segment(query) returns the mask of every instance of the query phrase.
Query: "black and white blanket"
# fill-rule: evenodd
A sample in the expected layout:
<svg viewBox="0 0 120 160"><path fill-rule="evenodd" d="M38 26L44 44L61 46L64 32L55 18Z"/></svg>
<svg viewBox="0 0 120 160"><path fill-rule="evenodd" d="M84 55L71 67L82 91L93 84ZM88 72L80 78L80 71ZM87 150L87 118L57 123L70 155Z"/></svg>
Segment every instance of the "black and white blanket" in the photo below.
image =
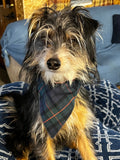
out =
<svg viewBox="0 0 120 160"><path fill-rule="evenodd" d="M99 85L97 84L85 86L88 91L90 92L90 96L91 102L93 106L94 112L96 116L95 127L92 132L91 134L93 143L94 144L96 153L98 160L120 160L120 91L113 85L108 81L102 80ZM5 135L9 134L12 128L9 125L11 118L5 118L9 116L6 109L7 103L5 100L0 100L0 160L15 160L15 159L11 153L5 148L5 141L4 139ZM28 86L26 83L22 82L14 82L16 83L5 84L7 85L0 86L0 96L14 93L23 94L27 90ZM57 151L56 155L56 159L59 160L81 160L79 153L77 150L65 148L65 149L61 151Z"/></svg>

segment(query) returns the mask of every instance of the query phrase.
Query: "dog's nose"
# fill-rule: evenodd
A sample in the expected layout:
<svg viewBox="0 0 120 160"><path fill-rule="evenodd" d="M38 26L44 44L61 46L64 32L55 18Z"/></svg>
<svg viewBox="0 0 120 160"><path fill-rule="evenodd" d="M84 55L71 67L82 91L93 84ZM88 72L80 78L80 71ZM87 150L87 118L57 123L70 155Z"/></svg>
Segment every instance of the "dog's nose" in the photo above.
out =
<svg viewBox="0 0 120 160"><path fill-rule="evenodd" d="M51 58L47 61L47 65L49 69L56 70L60 68L61 64L60 60L56 58Z"/></svg>

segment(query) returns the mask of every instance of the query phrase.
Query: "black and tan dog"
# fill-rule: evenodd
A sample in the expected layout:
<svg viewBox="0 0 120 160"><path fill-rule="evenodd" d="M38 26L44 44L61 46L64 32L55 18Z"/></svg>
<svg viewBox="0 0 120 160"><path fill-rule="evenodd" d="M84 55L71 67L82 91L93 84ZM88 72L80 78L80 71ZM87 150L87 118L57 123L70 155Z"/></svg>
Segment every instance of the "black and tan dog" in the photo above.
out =
<svg viewBox="0 0 120 160"><path fill-rule="evenodd" d="M25 71L26 73L26 79L30 86L27 92L23 96L15 95L13 96L14 102L13 104L15 112L14 114L15 118L15 127L12 134L6 139L8 149L10 150L17 159L28 160L32 156L37 160L55 160L55 152L57 148L65 146L72 148L78 149L83 160L97 160L90 137L90 130L93 126L94 116L89 101L89 97L87 91L84 89L83 84L88 83L92 83L96 78L97 74L95 52L95 48L94 35L99 25L97 21L92 19L84 8L80 7L76 7L72 9L69 7L59 12L46 7L35 12L30 19L28 49L21 73Z"/></svg>

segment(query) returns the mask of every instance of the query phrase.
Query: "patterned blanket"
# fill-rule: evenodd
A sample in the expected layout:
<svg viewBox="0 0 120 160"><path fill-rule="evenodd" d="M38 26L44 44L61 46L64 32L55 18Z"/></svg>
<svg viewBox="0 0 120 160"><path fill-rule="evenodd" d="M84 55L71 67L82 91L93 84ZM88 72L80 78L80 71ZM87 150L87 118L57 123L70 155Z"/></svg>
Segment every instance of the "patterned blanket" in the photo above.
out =
<svg viewBox="0 0 120 160"><path fill-rule="evenodd" d="M91 86L89 85L84 87L90 92L90 97L91 103L93 106L94 112L96 116L95 127L91 134L93 143L94 144L96 153L98 160L120 160L120 91L113 85L108 81L103 80L105 81L101 81L99 85L95 84ZM12 128L9 125L10 121L11 123L11 118L5 118L9 116L8 115L6 108L5 110L5 106L7 106L7 102L4 100L0 100L0 160L15 160L15 159L11 153L5 148L5 141L4 139L5 135L9 134L10 133ZM22 82L14 82L16 83L7 84L0 87L0 96L14 93L23 94L27 90L28 86L26 83ZM56 159L59 160L81 160L79 152L77 150L65 148L65 149L61 151L57 151L56 155Z"/></svg>

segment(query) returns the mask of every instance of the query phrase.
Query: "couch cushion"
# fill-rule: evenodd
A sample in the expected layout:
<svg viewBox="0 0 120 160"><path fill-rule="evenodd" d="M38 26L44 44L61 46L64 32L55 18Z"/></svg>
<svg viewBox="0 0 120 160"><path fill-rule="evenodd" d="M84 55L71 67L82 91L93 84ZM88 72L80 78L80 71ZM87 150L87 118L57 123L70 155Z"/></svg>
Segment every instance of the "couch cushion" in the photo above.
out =
<svg viewBox="0 0 120 160"><path fill-rule="evenodd" d="M116 84L116 83L120 82L120 44L114 44L109 47L98 53L97 56L98 70L100 74L100 78L103 79L109 79L112 83Z"/></svg>
<svg viewBox="0 0 120 160"><path fill-rule="evenodd" d="M113 15L113 30L112 43L120 43L120 15Z"/></svg>
<svg viewBox="0 0 120 160"><path fill-rule="evenodd" d="M10 55L20 64L22 64L24 58L26 53L26 45L28 37L28 24L26 20L19 20L21 21L17 21L9 24L6 29L0 41L0 43L2 47L2 56L5 58L6 66L9 66L9 62L8 55Z"/></svg>
<svg viewBox="0 0 120 160"><path fill-rule="evenodd" d="M112 23L113 25L112 16L115 14L120 14L120 5L111 5L113 6L108 6L96 7L88 8L88 11L89 9L91 15L94 19L98 20L101 25L102 25L101 29L98 30L98 31L100 34L102 38L101 40L101 38L97 36L96 45L97 51L98 51L105 48L110 46L111 44L112 35L113 31L113 27Z"/></svg>

